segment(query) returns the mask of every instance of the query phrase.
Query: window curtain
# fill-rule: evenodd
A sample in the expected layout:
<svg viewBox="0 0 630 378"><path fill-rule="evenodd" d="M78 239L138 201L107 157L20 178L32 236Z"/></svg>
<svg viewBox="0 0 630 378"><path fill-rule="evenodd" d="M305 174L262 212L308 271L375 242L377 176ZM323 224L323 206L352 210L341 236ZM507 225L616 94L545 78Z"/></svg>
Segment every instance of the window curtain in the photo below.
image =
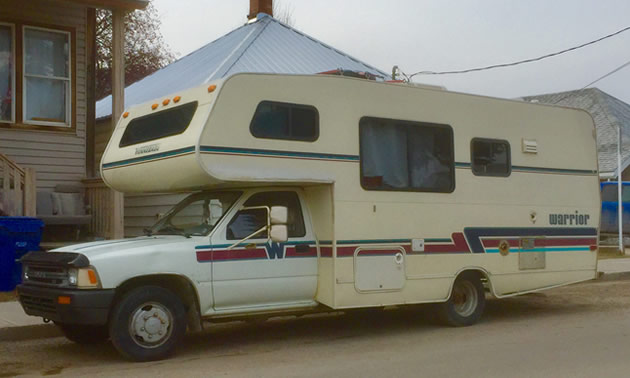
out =
<svg viewBox="0 0 630 378"><path fill-rule="evenodd" d="M27 120L64 123L68 123L67 106L68 99L70 71L69 66L69 46L68 35L59 33L33 29L26 29L24 38L25 50L25 70L26 92L25 104Z"/></svg>
<svg viewBox="0 0 630 378"><path fill-rule="evenodd" d="M362 123L361 131L362 161L363 176L367 178L382 177L383 186L397 188L405 188L409 186L408 168L407 161L407 154L406 131L404 126L372 120L367 120Z"/></svg>
<svg viewBox="0 0 630 378"><path fill-rule="evenodd" d="M12 111L13 99L12 77L13 73L12 60L12 30L9 26L0 25L0 121L12 121L13 117Z"/></svg>
<svg viewBox="0 0 630 378"><path fill-rule="evenodd" d="M434 129L426 128L421 129L409 129L408 141L411 187L418 189L442 189L451 187L451 163L449 157L445 155L448 151L439 151L437 140L444 139L445 135Z"/></svg>

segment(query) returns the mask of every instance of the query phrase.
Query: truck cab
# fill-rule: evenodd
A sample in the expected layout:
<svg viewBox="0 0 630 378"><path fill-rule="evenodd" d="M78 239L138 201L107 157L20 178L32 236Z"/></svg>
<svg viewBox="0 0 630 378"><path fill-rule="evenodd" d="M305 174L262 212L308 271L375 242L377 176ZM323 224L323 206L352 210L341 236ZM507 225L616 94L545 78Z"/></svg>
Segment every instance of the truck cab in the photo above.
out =
<svg viewBox="0 0 630 378"><path fill-rule="evenodd" d="M146 236L131 239L88 243L61 248L48 253L34 252L24 257L23 283L18 289L21 302L27 314L44 317L57 323L69 338L81 342L96 342L110 335L115 346L126 356L135 360L160 358L168 354L187 328L200 329L202 317L252 315L277 310L309 310L318 306L315 297L317 286L317 245L303 191L295 187L272 187L205 191L192 194L175 206L145 232ZM273 220L274 214L284 210L286 219Z"/></svg>

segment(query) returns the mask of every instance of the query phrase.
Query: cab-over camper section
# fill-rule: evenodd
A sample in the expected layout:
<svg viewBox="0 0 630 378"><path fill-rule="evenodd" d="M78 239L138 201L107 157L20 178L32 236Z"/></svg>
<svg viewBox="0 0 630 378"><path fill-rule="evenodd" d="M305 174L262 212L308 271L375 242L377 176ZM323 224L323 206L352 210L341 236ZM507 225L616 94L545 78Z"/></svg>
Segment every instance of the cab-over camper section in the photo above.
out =
<svg viewBox="0 0 630 378"><path fill-rule="evenodd" d="M583 111L400 85L337 77L239 74L217 83L182 94L180 102L199 101L198 109L188 129L183 134L122 148L118 147L125 130L125 119L119 124L103 160L104 179L116 189L131 191L193 190L216 187L293 184L305 187L316 198L309 203L312 213L323 212L316 222L320 273L319 300L334 308L440 301L448 299L454 279L464 270L472 270L485 279L495 295L504 296L593 278L595 274L599 198L594 127L591 117ZM151 114L150 103L129 111ZM128 165L120 165L119 159L131 159L140 151L141 156ZM188 156L171 158L173 151L187 151ZM327 218L332 224L319 224Z"/></svg>

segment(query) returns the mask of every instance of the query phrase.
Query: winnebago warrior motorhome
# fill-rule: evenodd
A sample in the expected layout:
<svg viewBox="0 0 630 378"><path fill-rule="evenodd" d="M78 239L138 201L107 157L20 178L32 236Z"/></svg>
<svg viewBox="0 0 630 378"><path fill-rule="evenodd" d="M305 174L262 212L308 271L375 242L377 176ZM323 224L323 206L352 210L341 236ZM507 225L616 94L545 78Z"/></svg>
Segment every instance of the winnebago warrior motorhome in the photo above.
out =
<svg viewBox="0 0 630 378"><path fill-rule="evenodd" d="M198 330L206 320L434 302L449 325L470 325L478 320L484 308L484 289L500 298L592 279L596 276L599 211L599 193L595 134L592 118L584 111L343 77L242 74L128 109L119 122L102 159L102 177L109 186L123 192L195 192L157 221L144 237L77 245L25 256L24 284L18 288L25 312L57 321L68 337L81 343L109 337L122 354L137 361L167 357L187 329Z"/></svg>

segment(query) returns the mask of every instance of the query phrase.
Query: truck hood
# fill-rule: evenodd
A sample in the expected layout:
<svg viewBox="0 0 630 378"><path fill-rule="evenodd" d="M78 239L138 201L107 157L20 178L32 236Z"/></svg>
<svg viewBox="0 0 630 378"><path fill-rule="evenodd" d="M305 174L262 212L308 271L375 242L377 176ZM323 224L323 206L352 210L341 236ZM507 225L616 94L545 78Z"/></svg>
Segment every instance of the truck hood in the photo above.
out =
<svg viewBox="0 0 630 378"><path fill-rule="evenodd" d="M149 250L164 249L165 246L176 243L183 244L191 244L194 251L194 245L198 245L202 241L199 239L208 239L205 237L195 237L187 238L177 235L162 235L158 236L149 236L117 240L109 240L79 244L58 248L49 252L71 252L80 253L86 256L92 262L105 256L112 257L116 255L127 255L145 252Z"/></svg>

